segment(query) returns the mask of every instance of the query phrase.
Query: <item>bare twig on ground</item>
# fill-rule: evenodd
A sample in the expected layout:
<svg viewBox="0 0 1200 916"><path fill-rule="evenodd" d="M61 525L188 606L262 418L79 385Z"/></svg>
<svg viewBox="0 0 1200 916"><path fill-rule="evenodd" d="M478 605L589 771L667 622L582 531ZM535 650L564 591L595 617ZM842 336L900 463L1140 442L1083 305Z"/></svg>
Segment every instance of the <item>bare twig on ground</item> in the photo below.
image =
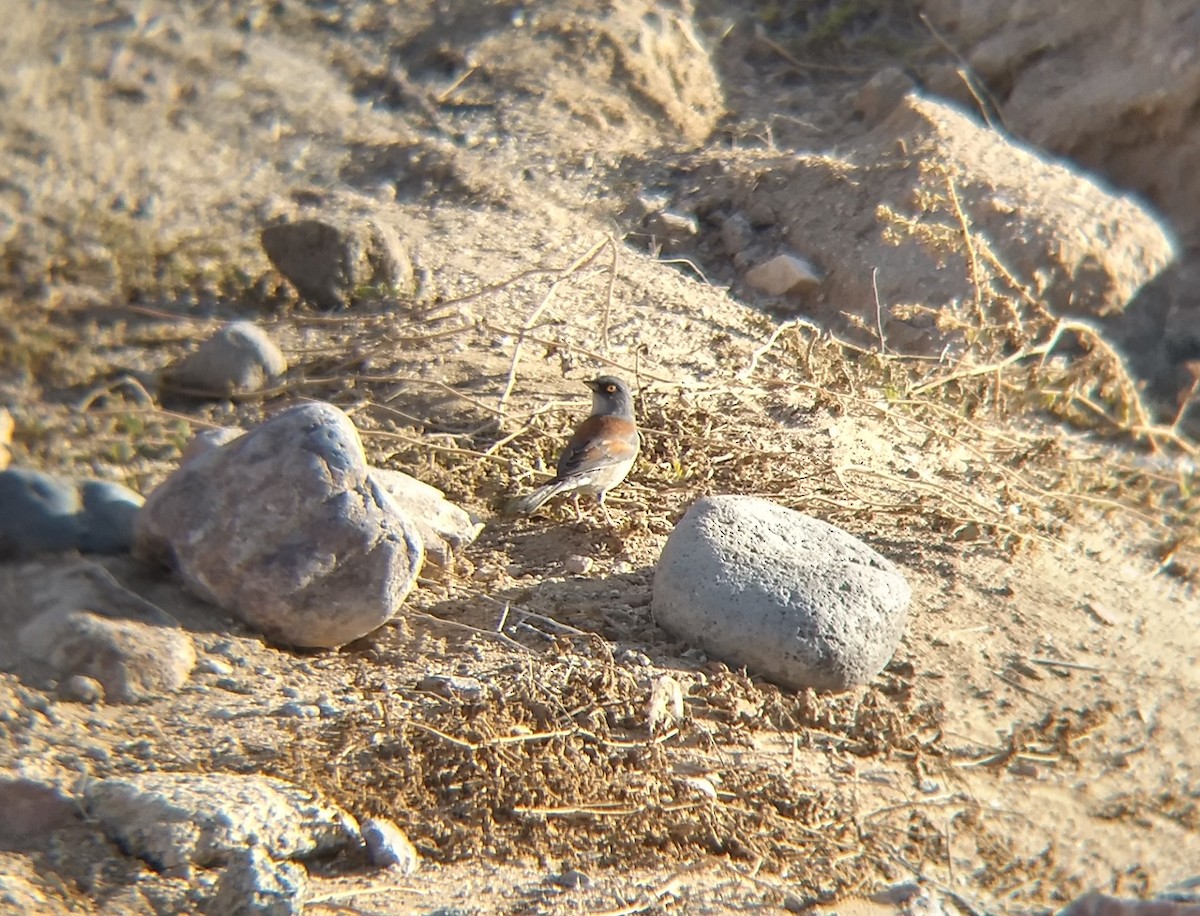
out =
<svg viewBox="0 0 1200 916"><path fill-rule="evenodd" d="M502 417L515 383L517 371L526 337L536 324L541 315L550 304L558 288L571 277L592 262L604 247L611 243L611 237L606 237L561 271L538 304L530 314L517 334L517 338L513 348L510 367L505 385L499 399L499 411Z"/></svg>

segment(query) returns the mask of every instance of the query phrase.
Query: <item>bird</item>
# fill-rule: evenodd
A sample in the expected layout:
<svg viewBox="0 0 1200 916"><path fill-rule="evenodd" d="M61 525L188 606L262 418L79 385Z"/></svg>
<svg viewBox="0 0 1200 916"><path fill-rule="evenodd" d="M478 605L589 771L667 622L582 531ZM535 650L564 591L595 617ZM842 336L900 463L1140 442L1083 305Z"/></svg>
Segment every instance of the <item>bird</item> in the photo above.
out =
<svg viewBox="0 0 1200 916"><path fill-rule="evenodd" d="M640 439L634 416L631 391L624 381L612 375L602 375L584 383L592 390L592 410L590 416L579 425L559 457L555 478L527 494L512 500L508 507L511 514L530 514L558 494L571 494L574 500L577 517L582 519L577 498L582 495L595 495L607 522L613 524L604 501L607 492L622 482L630 471L639 452Z"/></svg>

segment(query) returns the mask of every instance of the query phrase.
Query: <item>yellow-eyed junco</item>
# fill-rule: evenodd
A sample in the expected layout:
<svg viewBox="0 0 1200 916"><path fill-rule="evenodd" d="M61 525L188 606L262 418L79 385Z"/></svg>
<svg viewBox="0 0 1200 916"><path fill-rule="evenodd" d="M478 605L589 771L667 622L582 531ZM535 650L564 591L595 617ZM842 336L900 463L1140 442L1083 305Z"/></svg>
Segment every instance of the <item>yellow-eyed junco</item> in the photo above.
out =
<svg viewBox="0 0 1200 916"><path fill-rule="evenodd" d="M640 440L634 417L632 396L626 383L615 376L605 375L585 382L593 393L592 414L579 425L559 458L554 479L509 504L509 511L518 514L532 513L557 494L572 494L579 516L578 496L595 495L607 521L613 523L605 504L605 494L623 481L631 469L639 451Z"/></svg>

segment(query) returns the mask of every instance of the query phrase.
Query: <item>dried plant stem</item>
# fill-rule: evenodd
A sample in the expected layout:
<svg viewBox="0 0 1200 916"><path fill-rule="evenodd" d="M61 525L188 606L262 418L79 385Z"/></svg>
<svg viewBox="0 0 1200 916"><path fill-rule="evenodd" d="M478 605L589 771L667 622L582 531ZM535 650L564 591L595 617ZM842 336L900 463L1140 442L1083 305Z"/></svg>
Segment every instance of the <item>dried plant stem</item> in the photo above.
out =
<svg viewBox="0 0 1200 916"><path fill-rule="evenodd" d="M474 627L458 621L454 621L417 611L409 611L406 616L422 619L448 628L466 632L498 642L523 654L537 656L542 653L522 644L501 632Z"/></svg>
<svg viewBox="0 0 1200 916"><path fill-rule="evenodd" d="M607 240L612 252L612 256L606 293L601 332L602 349L606 356L611 350L609 337L612 308L618 268L619 246L613 236L609 235Z"/></svg>
<svg viewBox="0 0 1200 916"><path fill-rule="evenodd" d="M533 328L541 315L550 304L558 288L572 276L592 262L604 247L610 243L612 237L606 237L574 261L557 276L541 300L528 317L517 335L517 339L513 349L510 366L505 386L500 396L498 412L502 418L508 401L515 384L517 371L526 337Z"/></svg>
<svg viewBox="0 0 1200 916"><path fill-rule="evenodd" d="M132 391L143 404L154 409L154 400L140 380L131 374L125 374L114 380L94 388L85 395L75 407L80 412L86 412L101 397L120 387L125 387Z"/></svg>
<svg viewBox="0 0 1200 916"><path fill-rule="evenodd" d="M633 366L605 356L599 352L576 344L539 337L526 332L524 336L525 341L539 344L549 347L556 347L586 356L602 364L633 374L638 373L651 381L670 384L677 384L676 380L668 377L648 372L643 368ZM485 321L481 325L492 333L515 337L522 332Z"/></svg>
<svg viewBox="0 0 1200 916"><path fill-rule="evenodd" d="M978 322L982 325L986 322L983 307L983 289L978 260L970 226L961 204L953 179L948 172L944 174L950 201L956 217L959 222L964 246L967 252L970 278L974 292L975 311Z"/></svg>

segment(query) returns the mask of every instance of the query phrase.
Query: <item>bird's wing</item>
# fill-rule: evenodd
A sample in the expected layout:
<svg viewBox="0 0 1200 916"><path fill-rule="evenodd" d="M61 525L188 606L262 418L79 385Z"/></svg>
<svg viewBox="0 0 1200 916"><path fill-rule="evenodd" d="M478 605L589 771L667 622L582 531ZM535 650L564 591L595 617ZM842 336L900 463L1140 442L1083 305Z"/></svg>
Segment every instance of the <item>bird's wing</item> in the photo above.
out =
<svg viewBox="0 0 1200 916"><path fill-rule="evenodd" d="M636 431L632 436L610 429L612 417L591 416L580 425L560 456L557 467L557 478L561 479L576 474L629 462L638 454L638 442Z"/></svg>

